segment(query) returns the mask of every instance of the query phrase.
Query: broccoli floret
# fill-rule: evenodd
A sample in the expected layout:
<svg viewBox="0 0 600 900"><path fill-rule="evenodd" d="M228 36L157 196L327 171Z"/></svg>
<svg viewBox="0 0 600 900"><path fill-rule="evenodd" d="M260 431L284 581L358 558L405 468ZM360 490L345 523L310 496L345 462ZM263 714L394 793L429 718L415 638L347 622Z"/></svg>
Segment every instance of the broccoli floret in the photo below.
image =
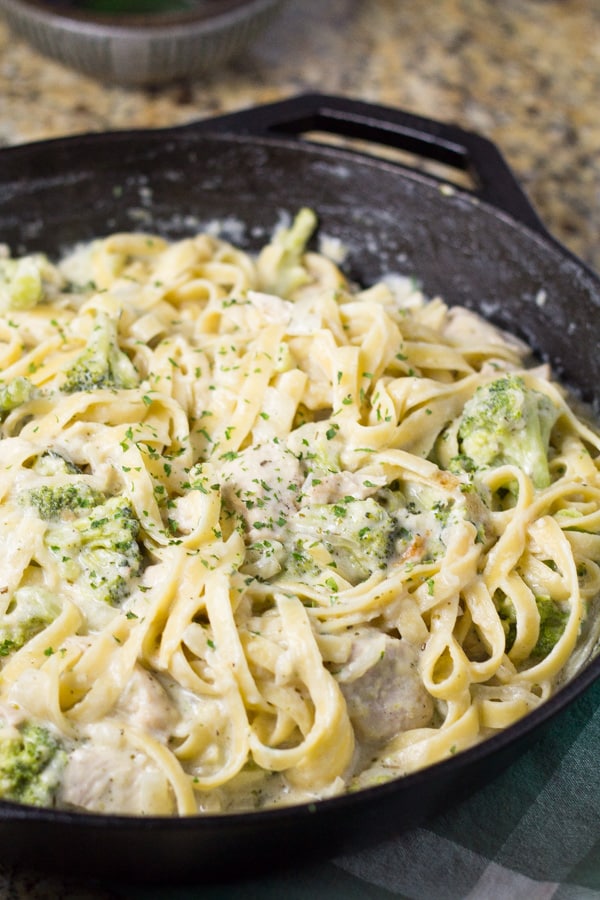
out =
<svg viewBox="0 0 600 900"><path fill-rule="evenodd" d="M508 654L512 648L516 637L516 612L512 601L508 598L504 592L499 589L495 592L494 601L505 635L505 650Z"/></svg>
<svg viewBox="0 0 600 900"><path fill-rule="evenodd" d="M262 250L258 260L258 269L261 276L261 289L275 294L281 297L287 297L297 288L308 282L310 278L302 260L308 241L316 227L317 221L315 213L310 208L301 208L295 217L291 227L279 229L270 243Z"/></svg>
<svg viewBox="0 0 600 900"><path fill-rule="evenodd" d="M546 596L536 596L536 602L540 615L540 626L538 639L531 656L538 658L545 658L552 650L564 632L568 614L557 602Z"/></svg>
<svg viewBox="0 0 600 900"><path fill-rule="evenodd" d="M40 517L47 521L60 519L66 511L74 511L96 507L104 503L105 495L101 492L94 489L84 482L70 482L65 484L55 485L43 485L37 488L30 489L21 496L21 501L35 507Z"/></svg>
<svg viewBox="0 0 600 900"><path fill-rule="evenodd" d="M82 474L78 466L54 450L48 450L37 457L31 469L37 474L47 476L77 474Z"/></svg>
<svg viewBox="0 0 600 900"><path fill-rule="evenodd" d="M535 599L540 618L538 639L531 653L532 659L543 659L549 654L563 634L568 614L558 603L548 596L536 596ZM513 603L503 592L498 591L495 600L496 605L506 637L506 652L510 652L516 637L516 615Z"/></svg>
<svg viewBox="0 0 600 900"><path fill-rule="evenodd" d="M138 373L129 358L119 347L117 320L99 310L96 324L92 331L86 348L67 371L62 390L67 393L73 393L79 391L91 391L104 388L115 389L130 389L136 387L139 383Z"/></svg>
<svg viewBox="0 0 600 900"><path fill-rule="evenodd" d="M348 497L334 504L318 504L301 508L288 519L288 525L293 539L292 564L297 566L298 554L306 555L306 549L312 541L321 544L331 555L336 569L344 578L352 583L357 583L365 579L374 571L385 568L393 548L396 521L372 498L361 500Z"/></svg>
<svg viewBox="0 0 600 900"><path fill-rule="evenodd" d="M340 450L343 444L339 436L339 426L325 420L314 423L307 423L294 429L287 442L288 449L295 455L300 462L306 475L311 475L315 478L319 478L328 474L341 471L340 460Z"/></svg>
<svg viewBox="0 0 600 900"><path fill-rule="evenodd" d="M0 384L0 422L4 419L8 413L30 400L34 394L35 388L29 379L23 376L18 376L8 382Z"/></svg>
<svg viewBox="0 0 600 900"><path fill-rule="evenodd" d="M64 578L71 583L75 583L90 596L116 606L131 592L131 579L142 572L142 551L138 540L140 524L128 499L116 496L110 498L87 513L58 523L50 522L45 538L46 544L55 555Z"/></svg>
<svg viewBox="0 0 600 900"><path fill-rule="evenodd" d="M54 737L48 729L30 722L26 722L17 729L7 726L0 728L0 797L6 800L37 806L50 806L55 793L59 785L62 771L66 763L67 756L59 741Z"/></svg>
<svg viewBox="0 0 600 900"><path fill-rule="evenodd" d="M295 579L297 578L306 583L311 582L316 582L322 579L323 571L323 561L321 557L317 561L313 555L313 550L321 545L312 537L301 538L296 536L292 543L285 546L286 555L281 562L281 569L284 575Z"/></svg>
<svg viewBox="0 0 600 900"><path fill-rule="evenodd" d="M0 657L6 656L22 647L34 636L50 624L58 615L60 611L60 605L57 597L48 590L40 586L23 586L15 591L7 610L2 619L0 626Z"/></svg>
<svg viewBox="0 0 600 900"><path fill-rule="evenodd" d="M45 262L45 258L40 256L26 256L19 259L0 259L0 310L4 311L15 310L26 310L35 306L42 298L44 293L41 269Z"/></svg>
<svg viewBox="0 0 600 900"><path fill-rule="evenodd" d="M548 455L550 434L560 412L546 395L527 387L521 376L508 375L477 389L474 395L465 405L458 429L458 443L463 458L470 463L461 467L468 471L470 466L477 468L495 467L507 464L516 465L532 478L534 485L539 488L546 487L550 482ZM456 464L461 465L459 456Z"/></svg>

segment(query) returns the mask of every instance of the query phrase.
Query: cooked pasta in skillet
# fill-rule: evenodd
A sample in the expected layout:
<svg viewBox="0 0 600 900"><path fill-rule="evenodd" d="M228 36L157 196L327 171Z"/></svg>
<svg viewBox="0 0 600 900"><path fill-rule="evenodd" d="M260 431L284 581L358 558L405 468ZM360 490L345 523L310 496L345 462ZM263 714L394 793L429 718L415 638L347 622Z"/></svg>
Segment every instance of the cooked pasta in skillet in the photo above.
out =
<svg viewBox="0 0 600 900"><path fill-rule="evenodd" d="M117 234L86 244L55 264L41 254L0 259L0 568L0 797L24 803L120 814L173 816L246 810L314 800L395 778L449 757L516 721L542 702L594 652L599 629L592 601L600 594L600 436L571 406L545 365L531 366L527 347L465 309L426 299L412 279L390 276L367 289L348 283L335 261L305 248L317 221L305 208L254 257L208 232L174 242L146 233Z"/></svg>

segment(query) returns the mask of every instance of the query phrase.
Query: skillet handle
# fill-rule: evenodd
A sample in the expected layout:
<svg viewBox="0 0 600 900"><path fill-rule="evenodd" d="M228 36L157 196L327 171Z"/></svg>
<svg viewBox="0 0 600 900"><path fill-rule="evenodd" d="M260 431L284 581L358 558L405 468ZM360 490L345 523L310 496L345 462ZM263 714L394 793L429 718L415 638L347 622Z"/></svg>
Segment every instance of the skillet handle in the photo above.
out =
<svg viewBox="0 0 600 900"><path fill-rule="evenodd" d="M452 124L444 123L392 108L325 94L308 94L220 116L191 126L208 130L225 131L241 134L282 134L300 137L307 132L319 131L394 147L446 165L469 174L475 185L471 193L547 237L548 232L497 147L490 140Z"/></svg>

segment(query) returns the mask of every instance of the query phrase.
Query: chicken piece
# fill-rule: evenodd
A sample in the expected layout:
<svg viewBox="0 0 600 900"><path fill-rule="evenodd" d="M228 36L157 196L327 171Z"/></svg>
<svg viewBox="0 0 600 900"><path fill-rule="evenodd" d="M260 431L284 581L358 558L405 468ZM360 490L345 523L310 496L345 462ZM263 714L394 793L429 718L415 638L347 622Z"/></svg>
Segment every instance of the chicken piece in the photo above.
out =
<svg viewBox="0 0 600 900"><path fill-rule="evenodd" d="M131 677L114 708L116 716L141 731L149 732L160 738L166 738L171 734L178 718L177 712L168 695L156 677L139 665L136 665Z"/></svg>
<svg viewBox="0 0 600 900"><path fill-rule="evenodd" d="M118 725L106 723L89 729L90 742L82 744L70 754L64 773L58 800L61 806L70 806L101 813L136 815L173 815L175 811L175 800L167 778L155 763L145 754L130 746L122 735Z"/></svg>
<svg viewBox="0 0 600 900"><path fill-rule="evenodd" d="M385 476L360 473L345 471L325 473L314 480L309 476L306 483L303 487L303 495L307 504L326 504L335 503L347 496L351 496L355 499L365 499L373 495L380 488L384 487L387 481Z"/></svg>
<svg viewBox="0 0 600 900"><path fill-rule="evenodd" d="M245 521L249 542L267 539L278 539L285 525L287 516L297 508L297 499L300 487L304 479L299 460L285 446L274 441L250 447L226 462L221 471L223 500L226 506L237 513Z"/></svg>
<svg viewBox="0 0 600 900"><path fill-rule="evenodd" d="M431 721L434 709L433 700L424 687L418 669L418 651L407 641L374 631L359 635L354 643L349 662L337 676L346 701L349 715L358 739L373 744L384 744L401 731L427 726Z"/></svg>

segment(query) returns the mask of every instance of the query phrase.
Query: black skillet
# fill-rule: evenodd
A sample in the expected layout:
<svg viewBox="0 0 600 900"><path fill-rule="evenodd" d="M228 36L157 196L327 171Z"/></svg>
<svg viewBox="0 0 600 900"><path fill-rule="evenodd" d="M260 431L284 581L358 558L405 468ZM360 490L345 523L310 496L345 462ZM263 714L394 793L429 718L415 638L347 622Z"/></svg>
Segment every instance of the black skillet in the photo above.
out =
<svg viewBox="0 0 600 900"><path fill-rule="evenodd" d="M251 249L260 246L283 215L307 204L318 212L321 232L338 237L349 248L344 268L351 278L365 284L390 271L417 275L427 293L476 309L525 338L567 384L600 409L600 279L547 234L496 148L485 139L461 129L393 110L340 98L311 95L173 129L87 135L15 147L0 151L0 239L16 252L37 249L57 253L78 242L118 230L156 230L170 237L182 236L207 223L220 222L225 234ZM599 657L545 705L489 741L426 770L356 794L285 809L191 819L129 818L33 809L0 802L0 861L48 869L63 869L96 877L163 882L241 877L286 861L297 864L318 856L346 852L420 824L428 816L491 779L543 734L544 728L600 675ZM395 147L470 175L474 189L461 189L387 158L382 146ZM369 142L370 153L331 145L331 134Z"/></svg>

